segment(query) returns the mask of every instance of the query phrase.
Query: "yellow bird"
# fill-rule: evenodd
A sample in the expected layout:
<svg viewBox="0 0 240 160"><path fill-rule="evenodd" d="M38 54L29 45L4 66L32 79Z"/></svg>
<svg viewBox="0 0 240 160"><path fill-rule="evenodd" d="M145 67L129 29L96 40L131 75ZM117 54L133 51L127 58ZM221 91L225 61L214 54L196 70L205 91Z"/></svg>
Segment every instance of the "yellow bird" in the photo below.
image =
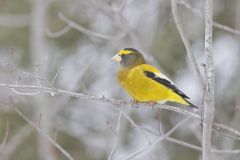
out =
<svg viewBox="0 0 240 160"><path fill-rule="evenodd" d="M135 101L141 102L158 103L163 103L168 101L175 102L188 106L195 108L198 108L188 101L189 97L187 96L175 86L173 82L158 70L158 69L151 65L147 64L142 54L138 50L131 48L126 48L119 51L120 52L111 58L120 63L121 67L118 72L118 80L121 85Z"/></svg>

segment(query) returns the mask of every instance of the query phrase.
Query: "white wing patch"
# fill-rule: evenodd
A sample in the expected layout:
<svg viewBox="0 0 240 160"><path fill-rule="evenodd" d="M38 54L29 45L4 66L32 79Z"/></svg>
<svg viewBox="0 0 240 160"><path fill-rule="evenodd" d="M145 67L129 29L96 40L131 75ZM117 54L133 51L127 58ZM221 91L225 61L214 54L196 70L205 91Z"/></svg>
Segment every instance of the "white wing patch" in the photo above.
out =
<svg viewBox="0 0 240 160"><path fill-rule="evenodd" d="M155 75L162 79L166 79L168 81L172 84L174 85L174 84L168 77L161 73L155 73Z"/></svg>

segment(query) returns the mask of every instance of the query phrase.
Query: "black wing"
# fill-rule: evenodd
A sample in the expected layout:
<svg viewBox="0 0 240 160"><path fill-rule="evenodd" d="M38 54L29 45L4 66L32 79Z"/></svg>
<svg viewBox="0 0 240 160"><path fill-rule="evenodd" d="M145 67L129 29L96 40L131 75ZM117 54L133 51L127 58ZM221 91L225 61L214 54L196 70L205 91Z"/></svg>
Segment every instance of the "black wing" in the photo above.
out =
<svg viewBox="0 0 240 160"><path fill-rule="evenodd" d="M181 91L173 84L168 80L166 79L164 79L158 76L154 73L150 71L144 71L144 73L146 76L147 77L165 86L169 88L174 92L181 96L183 98L189 99L190 98Z"/></svg>

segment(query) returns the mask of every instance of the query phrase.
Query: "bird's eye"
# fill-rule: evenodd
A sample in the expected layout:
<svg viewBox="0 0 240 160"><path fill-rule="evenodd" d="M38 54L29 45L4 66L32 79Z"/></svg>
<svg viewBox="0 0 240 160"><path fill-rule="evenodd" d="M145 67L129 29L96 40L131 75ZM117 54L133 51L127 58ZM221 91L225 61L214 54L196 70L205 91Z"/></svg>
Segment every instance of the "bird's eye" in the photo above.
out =
<svg viewBox="0 0 240 160"><path fill-rule="evenodd" d="M123 58L125 58L127 56L124 54L120 56Z"/></svg>

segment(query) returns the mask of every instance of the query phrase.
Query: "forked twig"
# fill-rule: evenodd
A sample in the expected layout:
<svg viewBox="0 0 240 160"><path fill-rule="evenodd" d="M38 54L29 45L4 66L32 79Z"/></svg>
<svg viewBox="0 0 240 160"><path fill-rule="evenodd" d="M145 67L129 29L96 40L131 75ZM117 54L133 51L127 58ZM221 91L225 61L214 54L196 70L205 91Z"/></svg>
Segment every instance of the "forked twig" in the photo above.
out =
<svg viewBox="0 0 240 160"><path fill-rule="evenodd" d="M119 137L118 138L119 135L121 123L121 119L122 117L123 111L121 110L118 117L116 131L115 132L116 134L114 139L114 143L111 151L109 157L108 155L108 160L112 160L113 157L117 146Z"/></svg>
<svg viewBox="0 0 240 160"><path fill-rule="evenodd" d="M123 159L123 160L127 160L132 159L132 158L137 156L145 152L149 149L163 140L170 135L181 126L191 118L192 117L188 117L184 119L177 124L169 131L164 135L163 135L160 137L154 140L152 143L145 146L139 149L133 153L124 158Z"/></svg>
<svg viewBox="0 0 240 160"><path fill-rule="evenodd" d="M31 126L36 129L37 132L44 137L54 146L68 159L70 160L74 160L72 156L57 143L48 135L44 132L43 131L42 129L37 126L36 125L36 124L29 119L17 108L15 103L12 98L11 96L10 99L10 100L13 106L13 108L17 113L20 117L21 117Z"/></svg>

